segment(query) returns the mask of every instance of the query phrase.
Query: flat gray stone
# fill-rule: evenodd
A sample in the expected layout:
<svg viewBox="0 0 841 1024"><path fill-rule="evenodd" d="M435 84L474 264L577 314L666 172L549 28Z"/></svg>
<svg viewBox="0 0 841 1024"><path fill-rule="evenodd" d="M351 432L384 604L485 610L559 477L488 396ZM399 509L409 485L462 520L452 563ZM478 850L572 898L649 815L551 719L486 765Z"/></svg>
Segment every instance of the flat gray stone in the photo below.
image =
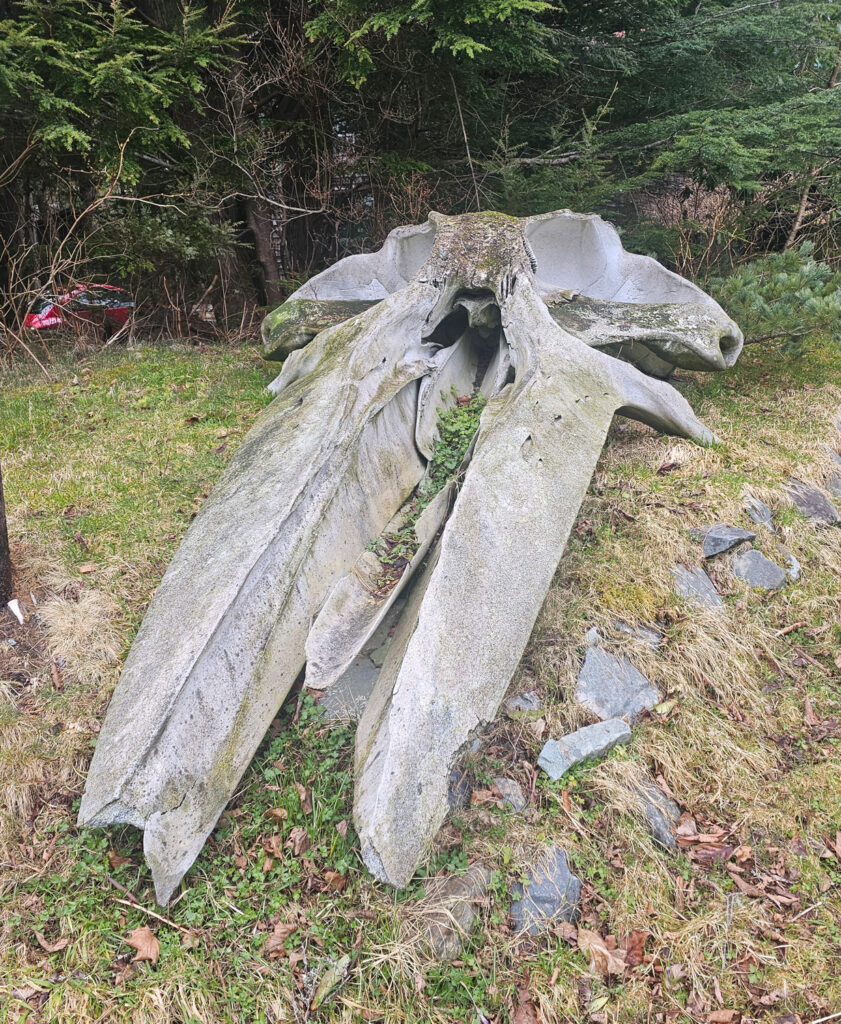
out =
<svg viewBox="0 0 841 1024"><path fill-rule="evenodd" d="M752 549L741 554L734 559L731 567L734 575L745 581L753 588L759 588L767 590L778 589L786 584L787 576L784 570L757 550Z"/></svg>
<svg viewBox="0 0 841 1024"><path fill-rule="evenodd" d="M576 699L586 708L601 719L626 718L631 721L642 711L652 707L661 701L663 695L624 657L619 658L592 645L587 650L584 663L579 673L576 689Z"/></svg>
<svg viewBox="0 0 841 1024"><path fill-rule="evenodd" d="M544 858L528 870L526 884L516 883L512 888L512 894L515 898L510 909L515 931L535 935L547 929L558 919L573 923L578 919L582 885L580 879L570 872L565 852L559 847L554 846L547 850Z"/></svg>
<svg viewBox="0 0 841 1024"><path fill-rule="evenodd" d="M505 712L510 715L519 713L540 711L543 707L543 703L536 691L529 691L509 697L504 703Z"/></svg>
<svg viewBox="0 0 841 1024"><path fill-rule="evenodd" d="M831 496L837 498L841 498L841 456L831 448L827 447L826 449L832 460L836 468L828 473L825 480L825 487Z"/></svg>
<svg viewBox="0 0 841 1024"><path fill-rule="evenodd" d="M747 541L752 541L757 537L754 532L724 524L716 524L709 529L703 540L702 550L705 558L710 558L728 551L740 544Z"/></svg>
<svg viewBox="0 0 841 1024"><path fill-rule="evenodd" d="M631 737L631 729L628 723L618 718L612 718L606 721L587 726L557 740L551 739L546 742L538 758L538 764L549 776L553 781L557 781L572 767L586 760L604 755L619 743L627 743Z"/></svg>
<svg viewBox="0 0 841 1024"><path fill-rule="evenodd" d="M680 810L676 803L664 794L652 780L647 779L640 786L633 788L646 821L646 825L654 839L667 848L674 849L677 845L673 830L680 820Z"/></svg>
<svg viewBox="0 0 841 1024"><path fill-rule="evenodd" d="M745 508L749 516L754 523L764 527L773 533L776 533L776 529L773 523L772 514L770 508L760 500L753 497L746 498Z"/></svg>
<svg viewBox="0 0 841 1024"><path fill-rule="evenodd" d="M795 581L799 579L801 575L802 567L798 560L788 548L781 544L778 544L778 550L785 559L786 563L786 575L790 580Z"/></svg>
<svg viewBox="0 0 841 1024"><path fill-rule="evenodd" d="M655 627L643 625L634 627L622 620L613 620L613 625L616 630L631 637L633 639L654 650L660 647L663 642L663 633Z"/></svg>
<svg viewBox="0 0 841 1024"><path fill-rule="evenodd" d="M690 569L679 565L671 568L671 572L675 579L674 588L676 593L700 607L710 609L716 609L724 607L724 603L706 572L700 567Z"/></svg>
<svg viewBox="0 0 841 1024"><path fill-rule="evenodd" d="M485 898L491 877L491 869L480 863L473 863L463 875L449 875L430 879L425 886L425 896L416 909L420 915L420 931L431 955L438 961L450 961L458 955L472 930L477 916L476 906Z"/></svg>
<svg viewBox="0 0 841 1024"><path fill-rule="evenodd" d="M498 777L493 779L494 784L502 796L504 806L509 808L517 812L524 810L527 805L527 799L520 784L512 779L504 777Z"/></svg>
<svg viewBox="0 0 841 1024"><path fill-rule="evenodd" d="M841 521L841 516L835 506L822 491L802 481L792 478L787 485L787 493L793 504L801 513L812 521L824 525L833 525Z"/></svg>

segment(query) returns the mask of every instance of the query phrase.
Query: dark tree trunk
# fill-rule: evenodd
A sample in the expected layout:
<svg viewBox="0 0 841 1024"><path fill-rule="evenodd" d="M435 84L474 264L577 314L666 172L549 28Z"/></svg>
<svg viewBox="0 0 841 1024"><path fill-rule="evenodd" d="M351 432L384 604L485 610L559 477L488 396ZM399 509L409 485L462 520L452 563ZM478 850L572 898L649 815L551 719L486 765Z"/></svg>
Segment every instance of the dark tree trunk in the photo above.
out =
<svg viewBox="0 0 841 1024"><path fill-rule="evenodd" d="M273 227L271 216L266 208L254 201L250 200L246 203L247 223L253 237L256 256L262 272L263 299L265 305L276 306L284 300L284 291L274 249L272 234Z"/></svg>
<svg viewBox="0 0 841 1024"><path fill-rule="evenodd" d="M2 478L2 468L0 468L0 603L4 604L13 598L12 584L11 559L8 536Z"/></svg>

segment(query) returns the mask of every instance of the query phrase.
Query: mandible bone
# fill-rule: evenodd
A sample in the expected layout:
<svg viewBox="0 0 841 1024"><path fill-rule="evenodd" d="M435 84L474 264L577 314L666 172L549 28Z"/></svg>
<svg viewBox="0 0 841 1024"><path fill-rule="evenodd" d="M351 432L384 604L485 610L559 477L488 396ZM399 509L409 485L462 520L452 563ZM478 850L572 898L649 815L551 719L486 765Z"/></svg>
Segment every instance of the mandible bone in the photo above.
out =
<svg viewBox="0 0 841 1024"><path fill-rule="evenodd" d="M97 742L79 814L80 825L130 823L144 829L144 847L160 904L166 902L202 848L285 697L305 666L309 685L334 685L382 620L400 590L408 597L356 737L354 818L365 862L377 878L400 887L409 881L447 812L447 776L465 743L497 713L559 562L613 417L617 412L705 445L714 439L686 402L664 379L675 366L716 371L733 365L743 344L740 330L710 297L647 257L625 253L614 229L597 217L563 211L519 220L497 214L431 215L427 224L395 229L377 253L347 257L306 283L263 323L266 352L285 363L271 387L276 399L261 414L195 519L158 588L130 652ZM390 527L425 476L440 411L478 389L488 400L458 480L439 493L416 525L417 550L394 588L377 588L368 544Z"/></svg>

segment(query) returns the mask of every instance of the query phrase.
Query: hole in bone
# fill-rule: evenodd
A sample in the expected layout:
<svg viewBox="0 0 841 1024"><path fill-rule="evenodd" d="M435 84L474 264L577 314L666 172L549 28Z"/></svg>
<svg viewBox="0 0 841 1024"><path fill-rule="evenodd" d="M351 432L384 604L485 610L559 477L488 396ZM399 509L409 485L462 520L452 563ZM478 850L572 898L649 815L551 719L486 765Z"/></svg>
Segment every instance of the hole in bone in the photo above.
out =
<svg viewBox="0 0 841 1024"><path fill-rule="evenodd" d="M560 424L563 419L563 415L562 414L558 414L554 417L554 421L556 424Z"/></svg>
<svg viewBox="0 0 841 1024"><path fill-rule="evenodd" d="M521 455L525 460L529 460L533 454L533 443L532 436L528 435L521 446L520 451Z"/></svg>
<svg viewBox="0 0 841 1024"><path fill-rule="evenodd" d="M427 459L431 457L439 415L453 406L458 397L473 395L478 390L489 400L509 382L514 380L509 349L501 324L500 312L493 292L480 290L466 290L455 295L449 302L449 309L422 340L436 350L432 358L434 369L420 384L416 425L416 441L418 449Z"/></svg>

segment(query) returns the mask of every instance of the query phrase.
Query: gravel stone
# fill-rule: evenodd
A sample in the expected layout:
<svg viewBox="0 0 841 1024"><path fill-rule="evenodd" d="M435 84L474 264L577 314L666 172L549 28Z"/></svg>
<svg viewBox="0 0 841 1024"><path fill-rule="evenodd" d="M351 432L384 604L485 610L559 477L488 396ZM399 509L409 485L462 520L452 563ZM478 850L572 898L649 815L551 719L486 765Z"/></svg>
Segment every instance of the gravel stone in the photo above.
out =
<svg viewBox="0 0 841 1024"><path fill-rule="evenodd" d="M733 560L732 569L734 575L745 581L753 588L759 588L767 590L778 589L786 584L787 578L786 572L782 568L754 548L739 555Z"/></svg>
<svg viewBox="0 0 841 1024"><path fill-rule="evenodd" d="M517 812L524 810L528 802L522 788L519 783L512 779L504 777L497 777L493 779L493 783L502 795L504 806L509 808Z"/></svg>
<svg viewBox="0 0 841 1024"><path fill-rule="evenodd" d="M821 490L792 477L787 486L787 493L796 508L805 516L815 523L823 525L833 525L841 521L841 516L835 506Z"/></svg>
<svg viewBox="0 0 841 1024"><path fill-rule="evenodd" d="M557 740L551 739L546 742L538 758L538 764L549 776L553 781L557 781L573 766L586 760L604 755L619 743L627 743L631 737L631 730L629 725L621 719L614 718L607 721L584 727Z"/></svg>
<svg viewBox="0 0 841 1024"><path fill-rule="evenodd" d="M702 548L704 557L708 559L728 551L746 541L753 541L756 537L756 533L739 528L724 524L716 524L710 528L704 538Z"/></svg>
<svg viewBox="0 0 841 1024"><path fill-rule="evenodd" d="M679 565L671 568L671 572L675 579L674 588L676 593L691 602L702 608L712 609L723 608L724 603L706 572L702 568L698 567L691 569Z"/></svg>
<svg viewBox="0 0 841 1024"><path fill-rule="evenodd" d="M570 871L565 852L559 847L553 845L539 862L528 869L528 879L525 885L515 884L512 889L515 900L510 908L515 932L526 932L534 936L547 929L558 919L573 923L578 919L582 885L581 880Z"/></svg>
<svg viewBox="0 0 841 1024"><path fill-rule="evenodd" d="M651 708L662 700L662 695L634 666L625 656L618 658L611 654L592 646L587 649L584 663L579 673L575 698L588 710L601 719L626 718L631 721L643 710Z"/></svg>

